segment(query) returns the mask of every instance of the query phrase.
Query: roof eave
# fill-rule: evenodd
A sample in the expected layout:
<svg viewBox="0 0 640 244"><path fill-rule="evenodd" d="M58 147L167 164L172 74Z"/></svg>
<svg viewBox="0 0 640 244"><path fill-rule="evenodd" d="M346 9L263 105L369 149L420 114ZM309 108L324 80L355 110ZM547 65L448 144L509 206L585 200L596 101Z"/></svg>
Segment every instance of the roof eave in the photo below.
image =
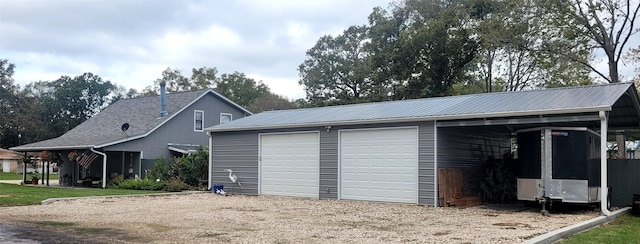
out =
<svg viewBox="0 0 640 244"><path fill-rule="evenodd" d="M610 106L601 106L597 107L591 107L568 109L559 109L539 110L516 112L499 112L489 113L469 114L449 115L416 117L381 119L365 120L333 121L313 123L290 124L271 126L242 127L230 128L222 128L218 129L214 127L205 130L205 131L214 133L219 132L244 131L270 129L297 128L306 127L325 126L329 125L333 126L344 125L369 124L392 123L408 122L429 121L454 120L463 119L475 119L484 118L507 117L529 116L538 115L549 115L567 113L585 113L603 111L611 111L612 107Z"/></svg>
<svg viewBox="0 0 640 244"><path fill-rule="evenodd" d="M9 148L12 150L20 152L31 152L49 150L66 150L81 149L92 148L95 146L93 145L75 145L73 146L61 146L45 147L39 146L41 147L19 147L21 146Z"/></svg>

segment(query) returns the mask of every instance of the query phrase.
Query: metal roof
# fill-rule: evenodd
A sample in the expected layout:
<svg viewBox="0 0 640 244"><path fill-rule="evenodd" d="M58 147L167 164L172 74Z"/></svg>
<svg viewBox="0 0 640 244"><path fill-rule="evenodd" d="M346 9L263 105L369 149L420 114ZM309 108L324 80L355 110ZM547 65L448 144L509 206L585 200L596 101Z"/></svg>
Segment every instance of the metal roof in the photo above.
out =
<svg viewBox="0 0 640 244"><path fill-rule="evenodd" d="M189 106L207 94L211 94L250 114L249 111L234 103L211 89L185 92L171 93L166 95L168 116L160 117L160 103L159 96L144 97L120 100L106 108L86 121L59 137L51 139L23 145L11 148L16 151L53 150L78 149L92 147L99 148L124 142L144 137L151 133ZM124 123L129 123L129 129L122 133L121 127Z"/></svg>
<svg viewBox="0 0 640 244"><path fill-rule="evenodd" d="M487 93L445 97L370 103L302 109L285 110L264 112L205 129L212 132L262 129L333 125L358 124L393 122L468 119L523 116L554 114L583 113L602 111L611 111L615 103L626 93L633 97L631 107L635 121L639 121L637 96L635 88L630 82L613 84L511 92Z"/></svg>

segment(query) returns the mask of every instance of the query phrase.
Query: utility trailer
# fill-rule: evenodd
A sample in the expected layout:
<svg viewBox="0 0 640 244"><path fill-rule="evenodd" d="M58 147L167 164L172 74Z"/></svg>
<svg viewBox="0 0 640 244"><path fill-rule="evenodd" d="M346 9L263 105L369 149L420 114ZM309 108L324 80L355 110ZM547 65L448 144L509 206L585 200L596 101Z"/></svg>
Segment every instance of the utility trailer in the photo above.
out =
<svg viewBox="0 0 640 244"><path fill-rule="evenodd" d="M600 135L586 128L578 127L567 128L563 127L542 127L517 131L518 158L517 181L517 197L519 201L543 203L543 209L555 202L592 204L600 202L600 146Z"/></svg>

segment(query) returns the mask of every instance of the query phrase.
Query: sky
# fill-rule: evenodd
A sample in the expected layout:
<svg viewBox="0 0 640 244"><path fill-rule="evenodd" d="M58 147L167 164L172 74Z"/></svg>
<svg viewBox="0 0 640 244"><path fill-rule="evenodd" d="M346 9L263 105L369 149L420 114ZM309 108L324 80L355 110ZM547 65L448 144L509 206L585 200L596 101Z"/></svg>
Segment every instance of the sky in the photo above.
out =
<svg viewBox="0 0 640 244"><path fill-rule="evenodd" d="M181 70L185 76L190 76L191 68L216 67L219 74L241 72L252 78L263 82L275 93L291 99L305 98L303 87L298 84L299 76L297 68L304 61L306 52L324 35L337 35L350 26L366 24L368 16L377 5L386 9L393 0L145 0L0 0L0 57L16 65L14 78L21 87L31 82L42 80L53 81L64 75L75 76L90 72L126 88L142 89L153 84L168 67ZM622 63L620 69L622 75L629 79L635 75L633 65ZM595 61L597 69L608 73L606 62L597 52ZM640 45L640 34L632 38L629 46L634 47Z"/></svg>
<svg viewBox="0 0 640 244"><path fill-rule="evenodd" d="M33 81L59 79L62 75L75 76L90 72L121 86L141 90L160 77L163 70L169 67L181 70L185 76L190 76L191 68L216 67L219 75L225 73L241 72L254 79L263 81L275 93L291 99L304 98L304 89L298 84L299 76L297 68L305 60L305 52L313 46L322 35L338 35L349 26L366 24L368 16L376 6L387 8L391 0L223 0L185 0L181 1L165 0L62 0L58 1L40 0L0 0L0 57L16 65L14 79L21 87Z"/></svg>

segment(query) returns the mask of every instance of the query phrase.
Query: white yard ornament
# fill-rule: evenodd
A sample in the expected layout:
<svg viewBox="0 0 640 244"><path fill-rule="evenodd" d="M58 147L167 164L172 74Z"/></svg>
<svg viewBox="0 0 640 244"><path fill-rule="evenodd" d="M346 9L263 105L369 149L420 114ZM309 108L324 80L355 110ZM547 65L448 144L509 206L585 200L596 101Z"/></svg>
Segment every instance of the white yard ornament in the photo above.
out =
<svg viewBox="0 0 640 244"><path fill-rule="evenodd" d="M230 178L231 182L236 183L241 187L242 187L241 183L239 181L237 176L233 174L232 175L232 171L231 169L227 169L225 170L229 172L229 180Z"/></svg>

